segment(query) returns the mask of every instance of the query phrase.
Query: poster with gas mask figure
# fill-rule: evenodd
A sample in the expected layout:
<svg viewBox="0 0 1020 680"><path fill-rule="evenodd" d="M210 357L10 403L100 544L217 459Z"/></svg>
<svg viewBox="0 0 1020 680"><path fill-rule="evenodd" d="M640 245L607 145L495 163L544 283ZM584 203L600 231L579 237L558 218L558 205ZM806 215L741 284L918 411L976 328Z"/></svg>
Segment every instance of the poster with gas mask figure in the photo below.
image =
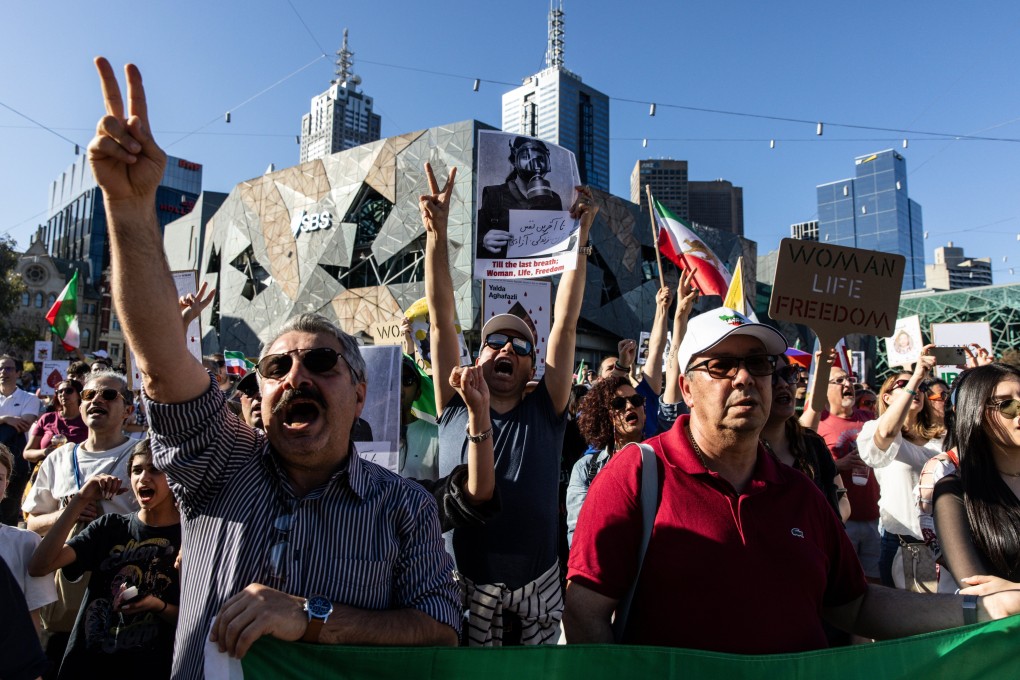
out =
<svg viewBox="0 0 1020 680"><path fill-rule="evenodd" d="M579 244L579 221L570 217L569 209L580 180L574 154L560 146L530 137L495 131L480 131L478 139L478 185L474 278L479 279L544 277L575 269Z"/></svg>

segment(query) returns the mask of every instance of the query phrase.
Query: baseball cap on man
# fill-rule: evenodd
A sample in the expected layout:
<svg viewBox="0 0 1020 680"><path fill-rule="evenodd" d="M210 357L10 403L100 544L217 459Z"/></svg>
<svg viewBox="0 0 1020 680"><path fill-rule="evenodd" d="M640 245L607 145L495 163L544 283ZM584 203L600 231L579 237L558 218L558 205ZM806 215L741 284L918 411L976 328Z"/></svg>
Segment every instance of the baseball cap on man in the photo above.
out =
<svg viewBox="0 0 1020 680"><path fill-rule="evenodd" d="M686 372L692 356L708 351L728 337L736 335L748 335L758 339L763 343L766 353L776 355L784 353L787 348L787 342L781 334L770 326L752 321L744 315L730 308L721 307L716 309L706 311L690 320L685 334L678 351L678 358L681 372Z"/></svg>
<svg viewBox="0 0 1020 680"><path fill-rule="evenodd" d="M483 325L481 336L483 343L489 334L501 331L505 331L509 330L517 333L522 337L532 343L533 349L535 345L535 339L531 330L524 320L513 314L505 313L493 316Z"/></svg>

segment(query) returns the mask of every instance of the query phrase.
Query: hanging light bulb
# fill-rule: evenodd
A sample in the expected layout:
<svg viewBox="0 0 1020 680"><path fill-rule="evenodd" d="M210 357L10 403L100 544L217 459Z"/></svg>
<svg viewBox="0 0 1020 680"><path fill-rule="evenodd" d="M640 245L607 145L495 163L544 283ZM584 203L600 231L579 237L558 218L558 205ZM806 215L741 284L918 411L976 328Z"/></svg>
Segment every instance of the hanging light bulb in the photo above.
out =
<svg viewBox="0 0 1020 680"><path fill-rule="evenodd" d="M928 239L929 235L929 232L927 231L925 231L923 235L924 240L925 239Z"/></svg>
<svg viewBox="0 0 1020 680"><path fill-rule="evenodd" d="M74 155L78 156L79 154L80 156L80 148L78 144L75 144L74 149ZM1020 240L1020 235L1018 235L1018 240Z"/></svg>
<svg viewBox="0 0 1020 680"><path fill-rule="evenodd" d="M823 135L823 125L822 121L817 123L816 131L816 135L821 136Z"/></svg>
<svg viewBox="0 0 1020 680"><path fill-rule="evenodd" d="M908 148L908 141L905 137L902 142L902 148L904 148L904 149Z"/></svg>
<svg viewBox="0 0 1020 680"><path fill-rule="evenodd" d="M474 93L479 91L480 83L480 79L475 79L473 85L473 89Z"/></svg>
<svg viewBox="0 0 1020 680"><path fill-rule="evenodd" d="M774 149L776 145L775 141L776 140L772 139L770 141L770 149Z"/></svg>
<svg viewBox="0 0 1020 680"><path fill-rule="evenodd" d="M225 115L225 123L228 123L228 125L231 121L231 114L228 110Z"/></svg>
<svg viewBox="0 0 1020 680"><path fill-rule="evenodd" d="M648 142L647 138L644 138L642 141L642 147L645 148L648 146ZM1018 235L1018 240L1020 240L1020 235Z"/></svg>
<svg viewBox="0 0 1020 680"><path fill-rule="evenodd" d="M656 104L651 102L649 112L649 116L654 117L656 112Z"/></svg>

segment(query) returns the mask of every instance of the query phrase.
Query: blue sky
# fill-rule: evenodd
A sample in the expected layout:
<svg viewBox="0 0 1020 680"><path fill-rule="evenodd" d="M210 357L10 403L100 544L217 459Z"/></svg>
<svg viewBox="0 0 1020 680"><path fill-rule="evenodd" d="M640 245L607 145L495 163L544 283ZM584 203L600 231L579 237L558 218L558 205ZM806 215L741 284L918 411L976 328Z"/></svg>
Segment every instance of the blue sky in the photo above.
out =
<svg viewBox="0 0 1020 680"><path fill-rule="evenodd" d="M566 0L566 66L611 97L611 189L616 195L629 196L629 173L639 158L687 159L692 179L725 178L744 188L745 232L766 253L789 233L789 224L815 217L815 185L854 175L853 157L895 147L907 158L909 195L923 206L926 260L932 262L934 248L952 240L972 257L992 256L996 284L1019 281L1007 268L1020 264L1020 211L1018 200L1020 142L931 140L919 134L838 128L834 123L1020 139L1020 100L1013 43L1020 27L1020 4L1005 2L957 3L935 0L925 3L701 2ZM297 132L310 98L327 87L344 26L349 28L356 70L381 115L384 137L471 118L499 126L501 94L544 65L548 0L423 2L286 0L235 2L156 1L91 3L60 1L6 3L0 30L0 56L4 65L0 101L85 147L103 110L91 57L102 53L116 65L133 60L144 72L156 138L171 154L204 164L204 188L228 192L238 181L298 163ZM22 248L45 215L48 186L73 160L73 145L0 106L0 232L13 234ZM682 110L669 104L825 122L825 135L817 138L814 125ZM649 117L647 104L622 101L657 102L657 116ZM479 92L472 92L472 79L484 79Z"/></svg>

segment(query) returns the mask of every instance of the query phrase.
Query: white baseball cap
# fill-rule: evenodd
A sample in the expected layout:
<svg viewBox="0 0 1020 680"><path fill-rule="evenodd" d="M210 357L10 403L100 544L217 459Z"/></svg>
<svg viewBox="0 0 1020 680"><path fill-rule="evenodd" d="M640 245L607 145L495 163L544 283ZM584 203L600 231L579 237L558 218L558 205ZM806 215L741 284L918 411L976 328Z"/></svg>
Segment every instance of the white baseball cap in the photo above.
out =
<svg viewBox="0 0 1020 680"><path fill-rule="evenodd" d="M508 313L493 315L485 324L482 329L481 336L483 344L489 334L501 331L511 330L519 334L525 339L531 342L533 349L535 346L535 339L533 333L525 321L516 315Z"/></svg>
<svg viewBox="0 0 1020 680"><path fill-rule="evenodd" d="M728 337L736 335L748 335L758 339L763 343L766 353L776 355L784 353L787 348L787 343L783 335L770 326L752 321L744 315L730 308L722 307L706 311L690 320L685 334L678 351L678 358L681 372L686 371L692 356L703 353L711 349Z"/></svg>

